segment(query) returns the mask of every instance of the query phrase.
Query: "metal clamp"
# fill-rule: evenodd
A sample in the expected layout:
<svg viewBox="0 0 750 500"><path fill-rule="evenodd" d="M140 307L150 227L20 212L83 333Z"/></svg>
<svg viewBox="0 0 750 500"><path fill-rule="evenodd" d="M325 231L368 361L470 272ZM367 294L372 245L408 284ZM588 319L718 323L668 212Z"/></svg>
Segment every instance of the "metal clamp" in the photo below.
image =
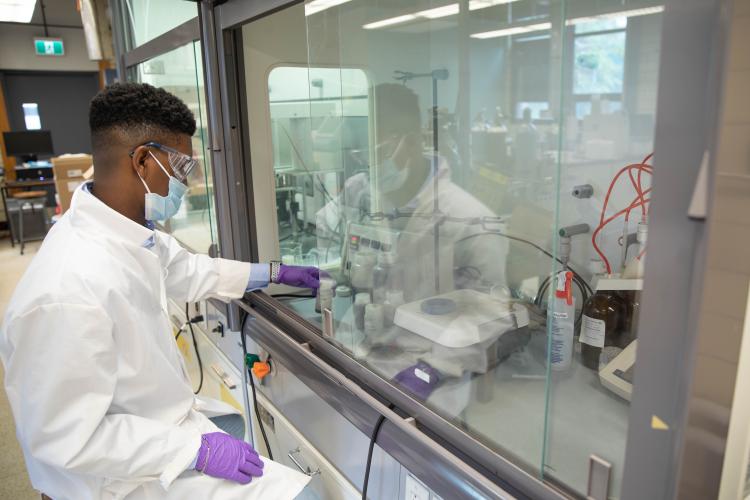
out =
<svg viewBox="0 0 750 500"><path fill-rule="evenodd" d="M300 453L301 451L299 447L289 452L287 456L298 469L304 474L310 477L321 474L321 472L319 468L313 471L308 467L303 467L295 457L295 455Z"/></svg>

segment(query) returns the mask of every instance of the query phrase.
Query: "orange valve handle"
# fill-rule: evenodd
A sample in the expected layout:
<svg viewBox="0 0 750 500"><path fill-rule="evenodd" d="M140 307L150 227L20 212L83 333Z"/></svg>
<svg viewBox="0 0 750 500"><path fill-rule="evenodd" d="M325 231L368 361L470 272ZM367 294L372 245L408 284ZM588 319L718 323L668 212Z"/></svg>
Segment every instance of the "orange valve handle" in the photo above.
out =
<svg viewBox="0 0 750 500"><path fill-rule="evenodd" d="M271 368L269 362L264 362L258 361L253 364L252 369L253 374L260 380L261 380L271 372Z"/></svg>

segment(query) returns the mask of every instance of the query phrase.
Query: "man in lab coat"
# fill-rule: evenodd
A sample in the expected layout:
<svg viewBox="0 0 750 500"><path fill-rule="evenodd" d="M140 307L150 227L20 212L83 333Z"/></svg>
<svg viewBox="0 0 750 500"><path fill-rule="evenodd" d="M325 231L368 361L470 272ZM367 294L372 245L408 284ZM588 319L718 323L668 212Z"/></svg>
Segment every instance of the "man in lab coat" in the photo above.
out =
<svg viewBox="0 0 750 500"><path fill-rule="evenodd" d="M178 211L190 171L195 167L190 140L196 129L194 116L183 102L166 91L142 84L114 84L101 92L91 101L90 122L95 170L94 182L83 184L74 194L70 210L52 228L13 294L0 330L0 357L5 368L5 385L32 484L55 500L186 498L215 499L294 498L307 482L307 477L260 457L249 444L220 431L207 417L237 412L224 403L195 396L173 334L167 311L167 298L183 304L213 297L226 301L242 297L246 290L264 287L270 281L312 288L318 287L318 269L268 264L251 264L188 253L170 236L154 228L153 221L168 219Z"/></svg>

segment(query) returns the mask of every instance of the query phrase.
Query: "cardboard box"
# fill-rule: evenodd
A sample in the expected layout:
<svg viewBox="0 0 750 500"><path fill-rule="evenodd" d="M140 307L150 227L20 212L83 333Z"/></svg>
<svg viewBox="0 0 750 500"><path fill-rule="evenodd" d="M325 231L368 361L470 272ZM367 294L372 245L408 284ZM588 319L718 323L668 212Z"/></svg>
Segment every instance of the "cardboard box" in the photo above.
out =
<svg viewBox="0 0 750 500"><path fill-rule="evenodd" d="M69 209L73 194L79 185L86 181L84 174L92 167L92 159L91 155L83 154L66 154L51 159L55 180L55 184L57 192L58 202L61 208L61 214Z"/></svg>

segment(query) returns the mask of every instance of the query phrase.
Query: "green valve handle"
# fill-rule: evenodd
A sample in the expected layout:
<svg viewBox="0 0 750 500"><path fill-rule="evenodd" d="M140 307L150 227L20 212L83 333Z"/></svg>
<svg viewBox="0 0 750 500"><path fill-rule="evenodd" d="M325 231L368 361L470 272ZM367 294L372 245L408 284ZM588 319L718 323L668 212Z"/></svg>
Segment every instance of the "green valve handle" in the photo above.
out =
<svg viewBox="0 0 750 500"><path fill-rule="evenodd" d="M247 354L245 358L246 367L247 366L253 367L252 366L257 362L261 362L260 357L256 354Z"/></svg>

